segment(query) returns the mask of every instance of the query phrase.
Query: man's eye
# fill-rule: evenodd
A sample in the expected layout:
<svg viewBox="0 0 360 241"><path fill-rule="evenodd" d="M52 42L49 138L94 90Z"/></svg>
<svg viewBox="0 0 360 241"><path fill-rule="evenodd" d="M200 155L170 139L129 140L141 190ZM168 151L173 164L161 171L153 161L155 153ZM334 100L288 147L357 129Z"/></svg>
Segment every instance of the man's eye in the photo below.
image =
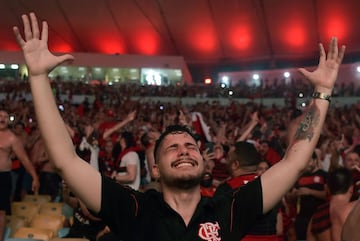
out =
<svg viewBox="0 0 360 241"><path fill-rule="evenodd" d="M178 148L175 146L172 146L168 147L168 150L176 150Z"/></svg>

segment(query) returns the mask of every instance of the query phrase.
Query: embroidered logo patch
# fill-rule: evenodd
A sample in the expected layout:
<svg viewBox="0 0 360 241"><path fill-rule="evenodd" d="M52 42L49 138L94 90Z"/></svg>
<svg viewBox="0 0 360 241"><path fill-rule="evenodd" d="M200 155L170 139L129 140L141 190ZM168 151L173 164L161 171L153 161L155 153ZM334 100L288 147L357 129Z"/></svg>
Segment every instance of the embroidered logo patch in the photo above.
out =
<svg viewBox="0 0 360 241"><path fill-rule="evenodd" d="M219 233L220 227L217 221L216 223L207 222L206 223L200 224L200 227L198 233L199 237L204 240L211 241L219 241L222 239L219 237Z"/></svg>

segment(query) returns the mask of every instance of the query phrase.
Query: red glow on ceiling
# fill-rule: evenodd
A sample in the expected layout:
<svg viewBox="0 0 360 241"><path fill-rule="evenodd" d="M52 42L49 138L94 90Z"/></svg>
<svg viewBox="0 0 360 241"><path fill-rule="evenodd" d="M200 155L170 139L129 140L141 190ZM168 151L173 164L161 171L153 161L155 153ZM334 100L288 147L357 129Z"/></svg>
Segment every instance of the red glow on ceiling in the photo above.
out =
<svg viewBox="0 0 360 241"><path fill-rule="evenodd" d="M49 49L52 51L62 53L69 53L74 51L71 45L66 43L57 43L55 44L49 44Z"/></svg>
<svg viewBox="0 0 360 241"><path fill-rule="evenodd" d="M241 26L243 27L237 27L237 28L232 30L230 36L230 41L232 45L235 48L240 50L244 50L249 48L251 41L251 36L247 27Z"/></svg>
<svg viewBox="0 0 360 241"><path fill-rule="evenodd" d="M0 40L0 49L3 49L9 51L19 51L20 49L20 47L14 42L16 41L12 42L4 42L6 41L2 42Z"/></svg>
<svg viewBox="0 0 360 241"><path fill-rule="evenodd" d="M148 55L154 55L157 53L158 49L158 42L156 37L153 32L145 31L141 31L143 32L138 32L136 36L134 41L135 45L135 49L141 54Z"/></svg>
<svg viewBox="0 0 360 241"><path fill-rule="evenodd" d="M212 52L214 49L216 45L216 39L214 31L210 28L205 26L200 27L193 31L189 31L189 32L192 36L191 40L190 38L190 43L198 50L202 52Z"/></svg>
<svg viewBox="0 0 360 241"><path fill-rule="evenodd" d="M292 47L303 47L305 44L305 36L306 34L303 27L299 24L292 24L294 25L290 25L287 29L288 29L285 33L285 39L286 43Z"/></svg>
<svg viewBox="0 0 360 241"><path fill-rule="evenodd" d="M124 43L121 39L110 36L102 36L101 39L97 39L92 42L96 43L100 43L95 47L99 50L99 52L107 54L121 54L125 53L125 50Z"/></svg>
<svg viewBox="0 0 360 241"><path fill-rule="evenodd" d="M330 20L329 21L327 24L327 30L326 35L327 33L327 39L329 39L332 37L336 37L339 39L343 39L346 34L346 26L342 19L338 18L334 18Z"/></svg>

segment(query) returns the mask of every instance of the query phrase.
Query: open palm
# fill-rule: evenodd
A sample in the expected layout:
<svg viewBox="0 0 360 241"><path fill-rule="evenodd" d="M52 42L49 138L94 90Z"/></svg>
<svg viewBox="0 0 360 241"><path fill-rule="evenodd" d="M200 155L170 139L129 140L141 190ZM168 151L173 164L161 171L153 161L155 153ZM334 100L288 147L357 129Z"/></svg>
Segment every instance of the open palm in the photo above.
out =
<svg viewBox="0 0 360 241"><path fill-rule="evenodd" d="M73 60L73 56L67 54L60 56L56 56L52 54L49 50L47 45L48 37L48 26L46 22L42 22L42 26L41 39L40 36L40 31L37 19L34 13L30 13L30 21L28 15L23 15L22 17L24 28L24 39L21 35L18 27L14 27L13 30L17 41L19 45L22 49L24 54L25 61L28 67L30 74L33 76L39 75L44 73L48 73L54 68L64 62Z"/></svg>
<svg viewBox="0 0 360 241"><path fill-rule="evenodd" d="M320 90L332 90L337 77L338 71L344 55L345 51L345 46L342 46L338 51L338 44L336 38L332 38L330 42L328 53L326 55L324 48L322 44L319 45L320 49L320 55L319 64L315 71L310 72L301 67L299 70L306 78L310 80L313 85Z"/></svg>

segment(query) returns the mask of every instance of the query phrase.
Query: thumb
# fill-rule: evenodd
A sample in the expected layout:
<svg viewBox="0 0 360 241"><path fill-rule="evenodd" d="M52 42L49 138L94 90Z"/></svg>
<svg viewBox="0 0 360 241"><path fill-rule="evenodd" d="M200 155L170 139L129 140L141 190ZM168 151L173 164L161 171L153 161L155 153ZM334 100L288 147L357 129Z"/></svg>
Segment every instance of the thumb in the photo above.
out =
<svg viewBox="0 0 360 241"><path fill-rule="evenodd" d="M309 70L308 72L305 68L299 68L298 70L304 77L308 78L309 73L310 74Z"/></svg>
<svg viewBox="0 0 360 241"><path fill-rule="evenodd" d="M48 70L48 72L50 72L56 67L63 64L69 64L73 62L74 58L72 55L68 54L63 54L65 55L57 56L56 57L56 58L53 63L53 64Z"/></svg>
<svg viewBox="0 0 360 241"><path fill-rule="evenodd" d="M72 55L68 54L63 54L65 55L58 56L58 64L62 64L66 63L69 64L73 62L74 58Z"/></svg>

